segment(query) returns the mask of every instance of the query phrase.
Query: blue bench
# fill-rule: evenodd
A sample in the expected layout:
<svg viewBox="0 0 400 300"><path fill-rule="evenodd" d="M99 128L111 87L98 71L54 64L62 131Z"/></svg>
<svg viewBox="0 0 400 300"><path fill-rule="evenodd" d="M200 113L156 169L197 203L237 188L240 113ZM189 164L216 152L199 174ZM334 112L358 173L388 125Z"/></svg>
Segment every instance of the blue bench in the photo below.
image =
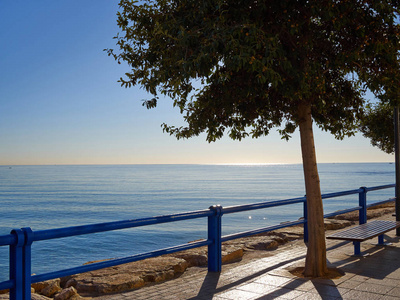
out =
<svg viewBox="0 0 400 300"><path fill-rule="evenodd" d="M346 240L353 241L354 247L354 255L357 256L361 255L360 246L361 242L374 237L378 236L378 245L385 245L384 240L384 233L400 227L400 222L396 221L378 220L374 221L368 222L333 234L326 237L328 239L333 239Z"/></svg>

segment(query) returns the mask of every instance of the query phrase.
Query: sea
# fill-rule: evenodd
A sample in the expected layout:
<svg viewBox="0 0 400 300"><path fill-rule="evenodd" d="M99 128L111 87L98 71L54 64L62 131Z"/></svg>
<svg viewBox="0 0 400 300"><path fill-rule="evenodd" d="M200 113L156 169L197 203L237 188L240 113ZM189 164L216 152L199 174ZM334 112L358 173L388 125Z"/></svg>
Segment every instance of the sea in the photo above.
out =
<svg viewBox="0 0 400 300"><path fill-rule="evenodd" d="M229 206L302 197L305 193L302 164L250 164L194 165L57 165L35 166L0 166L0 235L9 234L12 229L31 227L32 231L157 216L206 209L215 204ZM35 242L32 246L32 272L38 274L78 266L89 261L123 257L172 246L207 237L207 221L205 217L197 220L184 221L88 235ZM322 193L328 193L395 183L395 163L324 163L318 165ZM222 235L274 225L287 221L293 221L302 217L302 204L292 205L226 215L222 219ZM324 200L324 214L358 205L358 194L343 197ZM0 250L0 282L8 279L8 247L2 246ZM367 193L369 203L394 197L394 188Z"/></svg>

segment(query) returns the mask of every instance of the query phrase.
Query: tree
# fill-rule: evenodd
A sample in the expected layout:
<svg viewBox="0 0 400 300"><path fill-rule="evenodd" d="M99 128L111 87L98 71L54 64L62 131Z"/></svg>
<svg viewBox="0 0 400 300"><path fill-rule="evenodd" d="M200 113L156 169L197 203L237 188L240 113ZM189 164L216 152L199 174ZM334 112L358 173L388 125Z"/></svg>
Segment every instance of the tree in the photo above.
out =
<svg viewBox="0 0 400 300"><path fill-rule="evenodd" d="M395 85L387 77L388 73L396 74L399 27L394 23L399 11L398 1L314 0L273 0L269 1L251 0L153 0L141 1L121 0L118 15L118 24L122 32L116 36L119 51L107 50L118 62L125 61L132 69L120 81L125 88L138 84L154 97L142 103L148 108L155 108L160 95L169 96L180 110L187 125L179 127L163 124L163 130L179 139L193 137L205 132L207 141L212 142L222 137L225 132L233 139L239 140L249 136L257 138L268 134L272 128L277 128L284 139L288 139L297 127L300 131L301 144L308 208L309 241L304 275L316 277L325 275L327 271L323 210L313 136L312 122L340 139L353 134L364 103L363 92L366 86L375 92Z"/></svg>
<svg viewBox="0 0 400 300"><path fill-rule="evenodd" d="M385 103L379 102L381 103L370 104L372 103L367 104L366 109L362 117L361 121L360 130L363 134L363 135L371 140L371 144L376 147L389 154L395 153L394 116L394 109L389 103Z"/></svg>

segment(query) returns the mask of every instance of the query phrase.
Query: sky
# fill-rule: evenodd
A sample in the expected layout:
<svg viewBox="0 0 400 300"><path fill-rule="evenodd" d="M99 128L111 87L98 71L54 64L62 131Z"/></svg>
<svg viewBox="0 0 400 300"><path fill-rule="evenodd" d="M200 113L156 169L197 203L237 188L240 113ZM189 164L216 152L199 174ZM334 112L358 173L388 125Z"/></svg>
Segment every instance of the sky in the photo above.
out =
<svg viewBox="0 0 400 300"><path fill-rule="evenodd" d="M298 130L289 142L282 140L277 132L258 139L245 139L239 142L224 138L214 143L208 143L203 135L186 140L177 140L162 131L161 124L181 125L183 121L178 109L172 107L172 99L163 99L157 108L148 110L142 106L142 99L150 98L140 87L122 88L117 81L128 69L127 65L118 65L103 49L116 47L113 37L120 31L115 20L119 1L111 0L0 0L0 165L110 164L256 164L301 163L300 140ZM360 134L342 141L335 140L333 136L315 128L315 140L318 162L394 162L394 156L386 154L370 145L370 141Z"/></svg>

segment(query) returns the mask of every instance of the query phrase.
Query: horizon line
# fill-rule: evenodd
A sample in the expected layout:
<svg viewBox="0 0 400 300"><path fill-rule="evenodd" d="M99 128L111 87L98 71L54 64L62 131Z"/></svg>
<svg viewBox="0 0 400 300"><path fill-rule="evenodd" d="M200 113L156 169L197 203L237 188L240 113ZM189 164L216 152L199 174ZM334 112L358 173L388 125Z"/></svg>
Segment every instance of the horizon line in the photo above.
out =
<svg viewBox="0 0 400 300"><path fill-rule="evenodd" d="M59 163L49 164L51 163L45 164L0 164L1 167L26 166L108 166L141 165L208 165L231 166L257 166L280 165L300 165L304 163L300 162L298 163ZM317 164L371 164L382 163L393 164L396 162L381 161L377 161L373 162L370 161L366 162L317 162Z"/></svg>

